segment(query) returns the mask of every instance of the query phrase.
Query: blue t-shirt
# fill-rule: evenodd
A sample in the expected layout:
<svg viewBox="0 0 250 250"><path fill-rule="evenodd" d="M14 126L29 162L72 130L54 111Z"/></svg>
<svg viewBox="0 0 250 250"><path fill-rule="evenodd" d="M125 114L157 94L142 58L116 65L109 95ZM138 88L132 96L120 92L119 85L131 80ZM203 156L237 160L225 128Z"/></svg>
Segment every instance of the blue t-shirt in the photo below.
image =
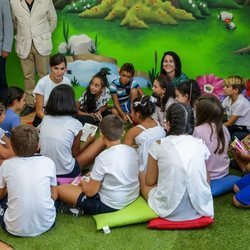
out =
<svg viewBox="0 0 250 250"><path fill-rule="evenodd" d="M120 78L119 78L117 79L116 79L111 83L109 87L111 96L113 94L117 94L118 98L120 104L122 104L126 103L129 99L130 94L130 90L133 88L138 88L139 86L139 84L134 80L132 80L129 84L125 85L121 84L120 82Z"/></svg>
<svg viewBox="0 0 250 250"><path fill-rule="evenodd" d="M15 113L12 109L8 108L6 111L5 115L6 115L4 120L0 125L1 128L9 133L10 136L11 132L12 128L13 128L21 124L20 116Z"/></svg>

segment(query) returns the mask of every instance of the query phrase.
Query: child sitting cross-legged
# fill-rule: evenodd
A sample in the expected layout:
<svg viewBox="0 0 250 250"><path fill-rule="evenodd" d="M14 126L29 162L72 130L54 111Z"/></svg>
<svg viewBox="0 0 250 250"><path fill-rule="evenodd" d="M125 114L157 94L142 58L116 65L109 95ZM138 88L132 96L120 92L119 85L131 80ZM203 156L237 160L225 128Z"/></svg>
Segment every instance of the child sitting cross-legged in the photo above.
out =
<svg viewBox="0 0 250 250"><path fill-rule="evenodd" d="M122 144L120 141L124 131L124 127L123 122L120 117L112 114L104 117L100 123L100 129L102 140L108 148L97 156L88 180L82 180L78 187L71 184L67 185L61 185L57 187L58 199L71 206L75 206L84 213L89 214L95 214L111 212L121 209L135 200L139 194L139 185L138 172L139 174L138 157L136 152L132 147ZM59 211L66 213L72 211L66 204L59 207Z"/></svg>
<svg viewBox="0 0 250 250"><path fill-rule="evenodd" d="M144 96L140 97L136 97L133 102L132 107L132 118L134 122L139 123L138 125L131 128L127 133L125 137L124 143L130 146L136 144L138 147L137 151L139 158L140 171L144 171L147 167L148 153L149 149L153 142L166 136L166 133L163 127L161 127L158 121L154 120L151 116L155 110L155 104L150 100L150 96Z"/></svg>
<svg viewBox="0 0 250 250"><path fill-rule="evenodd" d="M57 186L55 165L53 161L47 157L37 154L39 138L37 131L35 128L29 125L21 125L14 128L11 135L10 141L16 156L9 159L5 160L0 168L0 223L5 231L13 235L27 237L39 235L49 230L55 222L56 214L53 197L55 186Z"/></svg>
<svg viewBox="0 0 250 250"><path fill-rule="evenodd" d="M207 181L207 176L205 162L209 155L209 152L205 144L199 139L195 138L189 134L192 129L189 123L189 116L193 114L185 105L178 103L173 103L167 110L166 116L168 136L158 141L154 142L149 151L148 161L146 174L140 171L140 176L141 192L143 196L148 202L149 206L154 210L159 217L174 221L181 221L197 219L203 216L208 216L213 217L214 212L213 207L213 201L210 187Z"/></svg>

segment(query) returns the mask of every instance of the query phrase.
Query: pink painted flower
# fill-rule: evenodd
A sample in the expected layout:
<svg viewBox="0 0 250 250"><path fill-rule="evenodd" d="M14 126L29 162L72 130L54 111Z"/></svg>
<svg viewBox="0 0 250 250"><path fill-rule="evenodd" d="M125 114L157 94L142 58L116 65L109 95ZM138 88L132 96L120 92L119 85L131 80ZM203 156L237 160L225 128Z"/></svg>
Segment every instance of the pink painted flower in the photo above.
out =
<svg viewBox="0 0 250 250"><path fill-rule="evenodd" d="M221 78L216 77L214 74L208 74L210 75L198 76L196 79L200 87L202 93L205 94L211 94L215 96L220 99L223 97L223 81L225 81Z"/></svg>

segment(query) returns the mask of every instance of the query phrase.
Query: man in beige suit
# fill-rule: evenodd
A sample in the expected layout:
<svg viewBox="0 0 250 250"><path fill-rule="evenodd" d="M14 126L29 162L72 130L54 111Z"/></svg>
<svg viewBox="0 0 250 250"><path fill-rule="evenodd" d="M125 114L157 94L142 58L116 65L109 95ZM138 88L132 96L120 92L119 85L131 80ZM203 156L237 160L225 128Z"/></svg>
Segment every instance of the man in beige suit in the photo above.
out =
<svg viewBox="0 0 250 250"><path fill-rule="evenodd" d="M23 69L26 97L26 106L20 115L24 116L34 111L34 98L32 94L35 86L35 73L37 73L40 78L48 74L49 57L52 50L52 41L51 36L56 27L57 21L57 15L52 0L10 0L13 20L16 31L15 37L16 43L16 54L20 57L22 70Z"/></svg>

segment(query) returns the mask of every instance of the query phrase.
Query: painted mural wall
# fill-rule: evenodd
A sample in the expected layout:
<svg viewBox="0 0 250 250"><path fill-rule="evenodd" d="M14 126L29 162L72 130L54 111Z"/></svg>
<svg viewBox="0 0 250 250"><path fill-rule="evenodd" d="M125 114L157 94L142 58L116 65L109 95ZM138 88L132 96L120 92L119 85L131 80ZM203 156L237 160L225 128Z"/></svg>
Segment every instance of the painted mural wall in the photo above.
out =
<svg viewBox="0 0 250 250"><path fill-rule="evenodd" d="M169 1L157 0L53 0L58 13L58 26L53 35L54 53L59 51L68 56L69 63L69 77L77 84L85 85L94 73L102 67L110 68L110 79L117 77L119 66L126 62L130 62L134 64L139 76L143 76L142 82L143 86L149 85L150 78L157 74L162 55L165 51L174 50L181 58L184 72L191 78L211 74L223 78L232 74L238 74L250 79L250 0L173 0ZM10 67L16 59L13 54L10 59L8 70L10 82L15 81L15 76L21 74L20 67ZM14 76L12 70L17 71Z"/></svg>

